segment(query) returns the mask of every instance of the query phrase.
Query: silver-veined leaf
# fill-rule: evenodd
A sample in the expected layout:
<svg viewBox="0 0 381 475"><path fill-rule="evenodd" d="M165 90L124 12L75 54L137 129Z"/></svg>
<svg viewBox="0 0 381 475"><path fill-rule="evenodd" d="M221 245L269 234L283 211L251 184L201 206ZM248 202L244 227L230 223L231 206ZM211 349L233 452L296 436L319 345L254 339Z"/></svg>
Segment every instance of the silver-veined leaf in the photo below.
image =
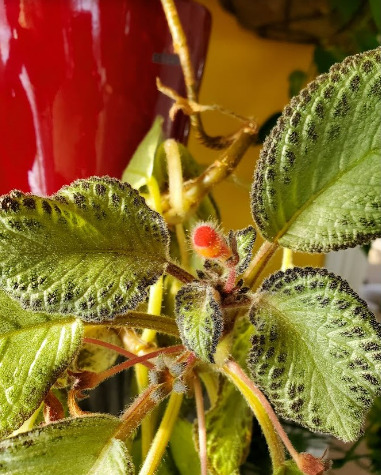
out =
<svg viewBox="0 0 381 475"><path fill-rule="evenodd" d="M120 420L114 417L103 415L63 420L0 442L0 473L9 473L20 475L28 474L35 475L47 474L52 475L65 475L69 472L78 475L103 475L107 474L120 475L134 475L134 468L126 447L124 443L114 437L120 425Z"/></svg>
<svg viewBox="0 0 381 475"><path fill-rule="evenodd" d="M252 209L254 218L266 239L291 249L312 252L326 252L355 246L381 235L381 48L348 58L343 62L332 67L329 73L320 76L290 102L265 142L255 176L252 193Z"/></svg>
<svg viewBox="0 0 381 475"><path fill-rule="evenodd" d="M219 294L210 286L192 282L182 287L176 296L176 320L179 327L181 338L185 346L196 354L201 360L214 363L214 355L217 345L222 334L223 327L222 312L219 303Z"/></svg>
<svg viewBox="0 0 381 475"><path fill-rule="evenodd" d="M135 189L115 179L93 177L64 187L55 195L49 198L38 197L16 191L0 198L0 285L15 298L19 299L24 307L51 312L72 313L88 320L103 320L134 307L144 299L146 288L162 274L167 263L168 231L161 216L149 208Z"/></svg>
<svg viewBox="0 0 381 475"><path fill-rule="evenodd" d="M265 391L278 414L283 417L298 422L312 430L329 433L346 441L356 440L361 430L365 415L375 396L381 392L381 328L366 305L342 279L325 270L306 267L276 273L264 282L251 311L251 319L257 331L252 340L253 345L249 359L249 365L253 380Z"/></svg>
<svg viewBox="0 0 381 475"><path fill-rule="evenodd" d="M0 292L0 436L7 435L22 425L39 406L50 388L60 374L71 362L78 351L81 344L83 332L83 323L72 316L65 316L25 310L2 291Z"/></svg>

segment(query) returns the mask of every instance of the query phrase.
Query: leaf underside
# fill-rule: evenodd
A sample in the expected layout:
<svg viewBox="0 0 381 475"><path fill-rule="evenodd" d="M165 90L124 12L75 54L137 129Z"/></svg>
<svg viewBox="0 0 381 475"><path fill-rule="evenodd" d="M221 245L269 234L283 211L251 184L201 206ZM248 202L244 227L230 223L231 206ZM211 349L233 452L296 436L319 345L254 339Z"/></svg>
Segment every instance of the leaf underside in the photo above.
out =
<svg viewBox="0 0 381 475"><path fill-rule="evenodd" d="M121 423L117 418L103 415L63 420L0 442L0 473L8 473L24 475L25 473L39 475L43 474L62 475L73 473L80 475L92 474L134 475L133 465L125 445L122 441L112 438Z"/></svg>
<svg viewBox="0 0 381 475"><path fill-rule="evenodd" d="M264 282L251 313L251 320L257 331L252 340L253 345L249 358L249 365L253 380L265 391L278 414L283 417L297 422L314 431L329 433L346 441L355 440L360 433L366 412L375 396L380 394L381 382L380 376L381 360L380 326L366 305L342 279L325 270L306 267L279 272Z"/></svg>
<svg viewBox="0 0 381 475"><path fill-rule="evenodd" d="M8 435L19 427L39 406L51 386L60 374L70 363L76 354L81 344L83 332L83 325L81 320L68 316L32 312L22 309L18 303L14 301L2 291L0 293L0 436Z"/></svg>
<svg viewBox="0 0 381 475"><path fill-rule="evenodd" d="M312 252L326 252L355 246L381 235L381 48L347 58L344 62L333 66L329 73L320 76L290 102L265 142L256 172L252 192L252 208L253 216L265 238L290 249Z"/></svg>
<svg viewBox="0 0 381 475"><path fill-rule="evenodd" d="M80 316L87 320L102 320L136 307L145 296L146 288L162 274L167 263L168 231L160 215L149 209L137 191L115 179L94 177L84 180L79 180L68 186L63 187L58 193L50 198L42 198L15 191L0 199L0 285L15 298L19 299L24 307L51 312L70 313Z"/></svg>
<svg viewBox="0 0 381 475"><path fill-rule="evenodd" d="M176 296L176 319L180 332L181 339L186 347L195 353L198 357L204 361L214 363L214 354L223 329L222 313L217 298L217 292L210 286L204 285L197 283L191 283L182 287Z"/></svg>

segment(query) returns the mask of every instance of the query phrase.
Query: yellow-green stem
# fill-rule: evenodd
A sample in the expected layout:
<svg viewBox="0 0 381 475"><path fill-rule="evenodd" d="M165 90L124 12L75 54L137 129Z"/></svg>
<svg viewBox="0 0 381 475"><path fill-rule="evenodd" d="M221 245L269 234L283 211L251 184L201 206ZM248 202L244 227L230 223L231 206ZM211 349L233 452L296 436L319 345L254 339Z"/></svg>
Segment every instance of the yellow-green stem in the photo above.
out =
<svg viewBox="0 0 381 475"><path fill-rule="evenodd" d="M139 475L152 475L155 473L159 466L169 440L183 400L183 396L184 395L172 392L162 420L151 446L147 456L139 473Z"/></svg>
<svg viewBox="0 0 381 475"><path fill-rule="evenodd" d="M287 248L283 248L283 252L281 269L282 271L286 271L287 269L292 268L294 267L293 262L293 252L292 250Z"/></svg>
<svg viewBox="0 0 381 475"><path fill-rule="evenodd" d="M257 280L262 272L264 268L275 252L278 248L278 244L265 241L262 245L247 269L243 277L246 285L252 287L256 284Z"/></svg>
<svg viewBox="0 0 381 475"><path fill-rule="evenodd" d="M156 415L153 412L144 418L141 425L142 437L142 457L145 458L148 452L154 436ZM161 277L150 289L150 292L148 304L148 313L154 315L160 315L161 309L163 290L163 281ZM135 368L137 382L139 393L143 391L148 386L149 382L148 371L147 367L140 364L137 364ZM141 338L143 342L150 344L155 342L156 338L156 331L149 329L145 329L142 333ZM144 354L151 350L151 348L141 350L140 354Z"/></svg>
<svg viewBox="0 0 381 475"><path fill-rule="evenodd" d="M99 323L84 324L87 326L103 326L116 328L121 327L135 328L142 329L149 328L158 332L168 334L179 338L179 332L175 321L173 318L160 315L151 315L147 313L132 311L125 314L116 316L113 321L103 321Z"/></svg>
<svg viewBox="0 0 381 475"><path fill-rule="evenodd" d="M281 466L285 459L284 456L284 452L282 444L276 432L268 414L257 395L251 388L253 384L241 369L241 372L234 366L232 361L229 361L221 367L222 372L228 377L242 394L253 412L260 425L266 439L270 454L274 471Z"/></svg>

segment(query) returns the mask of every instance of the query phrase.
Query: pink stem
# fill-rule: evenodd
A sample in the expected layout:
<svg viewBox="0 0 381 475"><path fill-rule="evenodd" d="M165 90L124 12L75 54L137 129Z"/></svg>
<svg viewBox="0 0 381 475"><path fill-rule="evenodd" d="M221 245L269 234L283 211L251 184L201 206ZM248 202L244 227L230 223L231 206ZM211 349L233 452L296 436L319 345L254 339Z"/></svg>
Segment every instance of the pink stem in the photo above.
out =
<svg viewBox="0 0 381 475"><path fill-rule="evenodd" d="M121 371L129 368L133 366L138 363L143 364L150 369L154 369L154 365L148 361L162 354L178 353L184 350L184 345L176 345L166 348L162 348L156 351L148 353L144 355L135 357L134 358L119 364L103 372L99 381L100 382L107 378L116 374Z"/></svg>
<svg viewBox="0 0 381 475"><path fill-rule="evenodd" d="M300 458L300 454L296 451L279 421L279 420L272 407L268 401L265 396L246 374L237 362L233 360L229 360L226 364L232 372L234 372L245 384L257 397L260 402L265 410L274 427L284 444L291 456L295 461L298 464Z"/></svg>
<svg viewBox="0 0 381 475"><path fill-rule="evenodd" d="M202 390L199 378L195 374L194 381L194 389L196 404L198 424L199 449L199 453L201 468L201 475L208 475L207 456L207 449L206 430L205 417L204 404Z"/></svg>
<svg viewBox="0 0 381 475"><path fill-rule="evenodd" d="M93 344L107 348L116 352L130 359L136 357L137 355L128 351L123 348L104 341L92 338L88 338L87 337L83 338L83 343Z"/></svg>

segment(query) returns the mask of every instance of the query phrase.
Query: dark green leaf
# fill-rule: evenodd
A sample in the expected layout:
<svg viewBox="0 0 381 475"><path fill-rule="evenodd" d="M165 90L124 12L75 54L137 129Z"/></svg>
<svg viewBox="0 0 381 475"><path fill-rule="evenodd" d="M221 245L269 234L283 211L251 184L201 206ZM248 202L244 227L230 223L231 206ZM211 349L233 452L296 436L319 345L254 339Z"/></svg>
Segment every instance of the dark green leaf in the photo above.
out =
<svg viewBox="0 0 381 475"><path fill-rule="evenodd" d="M152 126L138 147L122 176L122 181L127 182L136 189L138 189L147 184L153 173L156 152L159 146L163 141L164 139L162 131L163 118L159 116L155 120Z"/></svg>
<svg viewBox="0 0 381 475"><path fill-rule="evenodd" d="M103 475L107 474L118 475L134 475L133 465L124 443L114 437L120 424L120 420L110 416L98 416L64 420L0 442L0 473L23 475L27 473L33 475L66 475L70 473L81 475Z"/></svg>
<svg viewBox="0 0 381 475"><path fill-rule="evenodd" d="M297 422L313 430L332 434L346 441L353 441L359 436L366 413L375 397L381 391L381 358L380 327L366 305L342 279L323 269L315 269L306 267L279 272L264 282L252 310L251 319L257 331L252 340L253 345L249 359L251 372L254 382L263 388L280 416Z"/></svg>
<svg viewBox="0 0 381 475"><path fill-rule="evenodd" d="M50 198L45 198L14 192L0 199L0 285L15 298L20 299L23 306L36 310L75 314L87 320L102 320L136 307L145 297L145 289L163 273L167 262L168 232L162 217L148 207L137 191L115 179L94 177L86 180L79 180L66 187Z"/></svg>
<svg viewBox="0 0 381 475"><path fill-rule="evenodd" d="M182 287L176 296L176 320L179 327L181 338L185 346L196 354L201 360L214 363L214 354L223 329L222 313L219 303L219 294L210 286L204 285L195 282L186 285Z"/></svg>
<svg viewBox="0 0 381 475"><path fill-rule="evenodd" d="M254 218L266 239L288 248L310 252L324 252L350 247L367 242L381 234L381 168L380 164L381 154L381 48L351 57L332 68L329 74L320 76L296 97L286 109L264 145L254 182L252 198Z"/></svg>
<svg viewBox="0 0 381 475"><path fill-rule="evenodd" d="M208 463L213 472L219 475L228 475L239 473L239 467L244 461L250 444L252 423L252 413L246 402L238 391L231 382L224 378L216 404L206 414L207 447ZM232 350L233 357L244 367L247 356L250 346L250 338L253 333L253 327L246 319L242 319L236 323L234 331L234 344Z"/></svg>
<svg viewBox="0 0 381 475"><path fill-rule="evenodd" d="M0 436L7 435L19 427L36 410L59 375L70 363L78 351L81 344L83 332L83 324L79 319L69 316L26 311L2 291L0 291L0 405L1 409L0 418Z"/></svg>

